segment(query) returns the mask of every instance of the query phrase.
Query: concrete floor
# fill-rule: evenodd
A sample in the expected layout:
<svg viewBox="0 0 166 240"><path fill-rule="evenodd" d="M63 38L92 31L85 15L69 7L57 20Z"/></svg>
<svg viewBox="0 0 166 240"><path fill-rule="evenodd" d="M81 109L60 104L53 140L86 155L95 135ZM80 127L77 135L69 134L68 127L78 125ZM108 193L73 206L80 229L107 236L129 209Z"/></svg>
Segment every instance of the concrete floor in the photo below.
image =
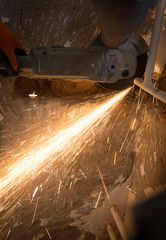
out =
<svg viewBox="0 0 166 240"><path fill-rule="evenodd" d="M165 183L165 177L163 173L165 170L165 109L162 104L156 105L152 103L152 98L142 93L142 102L139 109L139 101L133 93L130 93L123 102L114 109L106 123L100 124L101 129L99 133L94 133L90 140L75 159L74 165L70 164L67 167L62 165L58 171L56 165L51 168L46 167L36 179L29 179L25 189L23 189L22 198L16 197L17 209L9 217L4 220L1 219L1 228L7 223L0 236L5 237L10 229L11 230L9 239L49 239L46 229L47 227L52 239L109 239L106 229L108 223L115 225L109 210L111 203L107 198L97 169L100 169L109 193L111 202L118 206L122 219L126 214L126 210L130 204L130 200L139 201L145 199L150 192L162 187ZM77 89L72 85L67 87L71 95L73 88L75 97L63 98L54 97L50 98L41 96L33 100L26 97L22 97L10 94L12 79L1 79L1 161L7 165L15 158L17 153L23 151L29 144L33 145L34 140L36 136L41 139L45 134L46 130L53 128L53 121L57 123L57 127L61 127L73 110L77 112L81 110L86 103L92 99L92 96L87 97L86 91L81 88L85 95L80 98L80 92L79 83L77 83ZM106 91L99 87L91 86L91 93L100 95ZM39 189L32 203L30 205L29 193L31 197L37 186ZM37 201L38 205L33 224L32 221ZM99 194L101 194L98 206L95 208L97 200ZM62 181L60 195L58 192L60 181ZM133 132L130 128L136 118ZM64 172L63 167L68 174L63 178ZM78 95L76 95L76 89L78 90ZM25 141L25 145L20 144ZM70 185L74 182L74 186Z"/></svg>
<svg viewBox="0 0 166 240"><path fill-rule="evenodd" d="M67 46L86 47L90 42L98 31L97 18L94 10L91 1L87 0L67 0L63 1L53 0L49 1L41 0L43 1L20 0L3 0L0 4L0 14L1 18L22 42L24 47L28 50L32 47L37 46L53 46L57 45L62 46Z"/></svg>
<svg viewBox="0 0 166 240"><path fill-rule="evenodd" d="M67 169L64 163L57 169L56 165L44 170L34 179L29 179L26 187L22 189L22 196L13 197L16 204L16 210L8 217L0 220L1 234L0 239L31 239L35 240L44 239L72 240L109 239L105 226L110 222L116 228L113 218L109 211L109 206L113 203L118 206L122 218L128 222L126 212L131 203L144 200L150 193L161 189L165 184L166 150L165 146L166 138L166 107L160 103L153 103L152 98L143 92L139 98L135 93L130 93L111 113L106 123L100 124L100 132L92 134L90 140L76 158L74 164L67 165ZM42 89L40 97L33 99L20 95L13 86L14 78L4 78L0 77L0 117L1 123L0 127L1 135L1 164L6 168L12 159L28 145L33 145L36 135L41 139L43 135L53 129L53 122L56 122L57 128L62 126L66 120L70 120L70 113L74 111L78 114L87 102L92 101L92 105L96 101L94 95L99 99L101 95L109 92L96 84L87 82L86 84L79 81L72 83L65 81L60 81L54 85L48 85L47 89ZM3 0L1 4L1 17L22 41L27 50L33 46L46 45L87 46L98 30L98 26L93 8L89 1L63 1L63 4L58 1L42 1L38 2L30 1L13 1L13 6L11 1ZM107 198L98 171L99 167L110 196L110 202ZM28 195L32 196L37 186L39 188L31 204ZM96 209L95 206L100 193L100 199ZM64 168L68 173L64 178ZM136 121L132 131L130 127ZM144 29L147 34L150 28ZM2 216L6 213L1 211ZM61 181L61 187L58 191ZM44 29L40 27L44 25Z"/></svg>

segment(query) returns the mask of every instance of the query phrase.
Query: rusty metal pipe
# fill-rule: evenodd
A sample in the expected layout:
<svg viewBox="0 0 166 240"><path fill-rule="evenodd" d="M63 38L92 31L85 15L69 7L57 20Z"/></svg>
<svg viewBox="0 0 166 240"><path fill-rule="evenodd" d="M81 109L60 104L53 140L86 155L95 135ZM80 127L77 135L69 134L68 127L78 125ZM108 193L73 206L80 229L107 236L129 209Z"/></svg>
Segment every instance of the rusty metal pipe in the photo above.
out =
<svg viewBox="0 0 166 240"><path fill-rule="evenodd" d="M135 84L147 92L153 96L157 98L161 101L166 104L166 93L164 91L160 90L157 88L156 88L152 85L147 86L143 84L142 80L140 78L136 78L134 81Z"/></svg>

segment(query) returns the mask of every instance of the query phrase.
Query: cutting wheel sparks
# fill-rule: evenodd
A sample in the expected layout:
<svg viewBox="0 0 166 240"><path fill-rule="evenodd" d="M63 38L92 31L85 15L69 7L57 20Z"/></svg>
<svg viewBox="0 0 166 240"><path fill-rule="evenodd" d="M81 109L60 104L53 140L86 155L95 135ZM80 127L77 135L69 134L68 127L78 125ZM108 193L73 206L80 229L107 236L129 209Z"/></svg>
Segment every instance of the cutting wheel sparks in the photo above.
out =
<svg viewBox="0 0 166 240"><path fill-rule="evenodd" d="M8 171L3 173L3 175L0 180L0 188L1 210L6 210L2 218L9 216L16 207L17 203L14 203L17 201L11 201L13 197L19 201L21 197L21 192L24 187L24 190L28 182L33 180L42 172L43 168L47 167L54 167L63 168L65 176L68 164L74 164L76 158L83 148L87 143L91 137L92 131L95 127L99 132L100 127L103 123L105 118L109 117L110 110L118 104L129 92L131 88L130 88L115 95L109 99L94 108L89 110L89 112L85 114L78 119L74 121L70 125L47 137L47 140L35 147L35 149L29 149L23 153L21 157L18 157L12 165L8 167ZM5 196L8 195L7 199Z"/></svg>

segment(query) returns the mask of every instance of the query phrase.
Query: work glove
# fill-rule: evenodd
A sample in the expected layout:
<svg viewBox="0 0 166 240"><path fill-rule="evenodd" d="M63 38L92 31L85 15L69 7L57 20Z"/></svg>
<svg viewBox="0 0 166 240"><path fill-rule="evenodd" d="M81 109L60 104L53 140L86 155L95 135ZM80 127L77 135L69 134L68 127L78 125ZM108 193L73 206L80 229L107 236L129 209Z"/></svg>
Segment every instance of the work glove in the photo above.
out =
<svg viewBox="0 0 166 240"><path fill-rule="evenodd" d="M18 70L18 65L17 60L15 55L16 51L20 50L26 54L22 49L23 49L23 47L21 43L7 27L0 21L0 54L4 61L5 60L9 64L14 71L15 72L19 71ZM25 54L21 54L19 55L23 55Z"/></svg>

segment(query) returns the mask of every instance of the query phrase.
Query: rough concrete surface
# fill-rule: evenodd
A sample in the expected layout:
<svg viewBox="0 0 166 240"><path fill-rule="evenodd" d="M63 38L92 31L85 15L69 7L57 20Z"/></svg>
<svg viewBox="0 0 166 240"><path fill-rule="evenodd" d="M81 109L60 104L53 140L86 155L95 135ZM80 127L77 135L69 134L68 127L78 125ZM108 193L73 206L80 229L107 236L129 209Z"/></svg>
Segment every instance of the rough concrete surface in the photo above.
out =
<svg viewBox="0 0 166 240"><path fill-rule="evenodd" d="M109 209L112 203L117 205L122 219L126 219L126 209L130 204L131 194L134 201L144 200L149 189L153 189L154 191L165 184L166 150L165 146L166 138L166 110L164 105L142 92L140 96L135 93L131 93L117 106L113 110L105 122L101 122L95 132L91 132L89 139L83 143L83 147L78 146L78 151L73 150L73 156L74 161L66 165L66 156L61 156L59 165L45 166L36 177L28 179L27 183L20 191L20 195L13 195L13 199L8 199L8 193L3 197L10 203L15 204L15 210L3 219L5 211L0 208L0 238L13 240L22 239L38 240L43 239L74 240L109 239L106 227L107 223L112 223L119 240L120 236ZM4 78L0 77L0 84L0 163L1 169L8 169L9 165L29 146L33 147L36 142L42 142L45 136L62 127L65 123L84 111L85 105L92 106L104 95L108 96L109 91L94 83L78 81L77 82L59 81L52 83L46 80ZM14 1L3 0L0 4L0 17L22 42L27 51L33 46L46 45L79 46L86 47L98 31L97 21L93 7L89 0L57 1L34 1L20 0ZM107 197L97 168L99 167L109 194L110 201ZM29 98L29 94L38 90L38 97L33 99ZM143 29L143 33L147 34L153 22L148 20L149 27ZM32 199L35 189L38 189L33 200ZM12 193L16 192L13 187Z"/></svg>
<svg viewBox="0 0 166 240"><path fill-rule="evenodd" d="M48 239L48 232L53 239L109 239L106 229L107 223L112 223L116 230L116 226L109 210L112 203L118 206L122 219L125 217L125 211L128 199L128 194L131 190L136 199L140 200L145 198L146 189L150 187L154 189L159 186L165 184L165 177L161 174L165 169L165 111L162 105L156 105L152 103L152 98L144 94L139 98L134 95L136 94L130 93L123 102L118 105L111 113L106 122L100 125L100 131L92 134L89 142L84 146L76 157L74 162L66 166L61 158L62 164L57 170L56 165L42 171L40 175L34 179L29 179L26 188L22 192L21 198L16 197L16 201L18 201L16 210L8 217L3 220L1 218L1 224L4 228L1 233L1 237L5 237L10 229L9 239ZM15 159L17 153L22 151L37 138L41 139L45 132L51 131L54 127L53 120L59 129L71 115L79 112L87 102L94 104L95 100L101 97L103 93L109 92L99 87L91 86L91 95L87 96L86 91L81 84L82 94L80 99L80 92L79 83L77 83L78 96L76 93L76 89L69 85L68 88L70 95L68 98L66 91L64 97L48 97L48 88L45 88L47 93L40 96L34 99L24 96L14 95L10 92L13 88L12 79L4 78L1 81L1 153L2 165L8 165L12 159ZM107 199L97 168L100 169L110 196L110 200ZM30 202L29 193L31 197L37 186L38 190L32 203ZM37 203L37 208L34 221L32 221ZM97 207L95 206L100 193L100 198ZM74 90L74 97L71 97L72 89ZM64 168L67 173L64 177ZM85 91L85 96L83 96L83 88ZM61 188L59 193L60 181L61 183ZM5 227L4 223L8 223Z"/></svg>
<svg viewBox="0 0 166 240"><path fill-rule="evenodd" d="M63 1L53 0L48 1L42 0L43 1L20 0L13 0L11 1L5 0L0 2L0 12L1 20L6 21L7 26L9 27L22 42L23 46L28 50L34 46L54 46L56 45L69 47L71 46L82 47L86 47L90 42L98 31L98 28L96 16L92 3L88 0L67 0Z"/></svg>

